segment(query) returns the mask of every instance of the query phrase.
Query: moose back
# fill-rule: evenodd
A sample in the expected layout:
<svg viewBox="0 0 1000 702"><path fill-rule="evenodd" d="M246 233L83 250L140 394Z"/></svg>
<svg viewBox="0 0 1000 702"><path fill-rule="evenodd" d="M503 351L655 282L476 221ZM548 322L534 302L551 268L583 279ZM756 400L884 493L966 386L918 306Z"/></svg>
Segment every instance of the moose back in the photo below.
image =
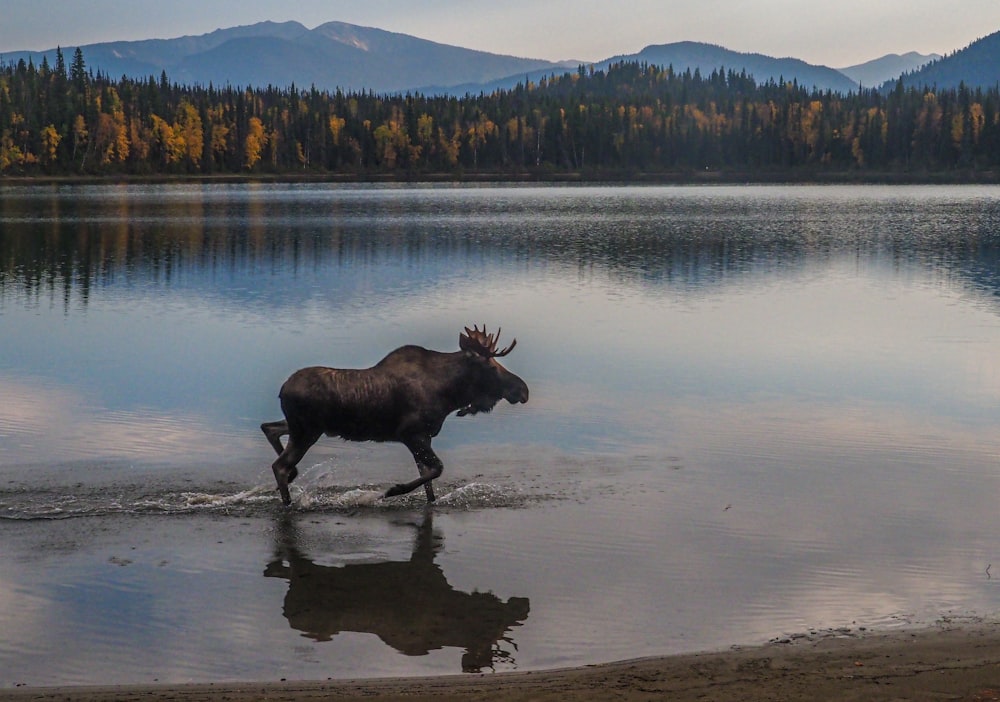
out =
<svg viewBox="0 0 1000 702"><path fill-rule="evenodd" d="M501 351L496 350L500 332L487 335L485 324L482 330L475 326L459 334L460 351L445 353L410 345L396 349L370 369L341 369L311 366L294 372L282 386L279 397L284 420L264 423L260 427L279 457L271 465L283 503L291 503L288 485L298 476L297 465L311 446L324 434L354 441L396 441L408 447L417 465L419 477L411 482L397 484L385 492L385 498L408 493L423 485L429 503L435 499L431 482L442 474L443 464L431 447L431 440L439 433L446 417L454 411L460 416L490 411L502 398L513 404L528 402L528 385L496 360L512 352L517 340ZM283 447L280 437L288 435L288 442Z"/></svg>

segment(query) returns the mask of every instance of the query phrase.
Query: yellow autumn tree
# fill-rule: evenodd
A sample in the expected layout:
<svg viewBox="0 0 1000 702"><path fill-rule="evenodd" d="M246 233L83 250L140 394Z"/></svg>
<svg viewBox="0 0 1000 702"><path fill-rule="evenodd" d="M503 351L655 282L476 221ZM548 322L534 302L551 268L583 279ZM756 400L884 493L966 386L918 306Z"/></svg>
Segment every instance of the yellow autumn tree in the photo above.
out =
<svg viewBox="0 0 1000 702"><path fill-rule="evenodd" d="M961 112L957 112L952 116L950 134L953 146L957 149L961 149L965 135L965 123L964 116Z"/></svg>
<svg viewBox="0 0 1000 702"><path fill-rule="evenodd" d="M72 127L73 147L71 157L74 162L76 160L78 152L85 150L89 137L89 133L85 119L82 114L77 114L74 119Z"/></svg>
<svg viewBox="0 0 1000 702"><path fill-rule="evenodd" d="M124 162L128 158L130 151L130 142L124 112L120 109L111 114L104 112L99 113L93 136L93 146L96 157L101 165Z"/></svg>
<svg viewBox="0 0 1000 702"><path fill-rule="evenodd" d="M230 129L225 120L224 110L221 107L217 108L209 108L207 112L209 123L207 127L209 131L208 146L210 153L210 157L221 161L224 157L228 148L228 138Z"/></svg>
<svg viewBox="0 0 1000 702"><path fill-rule="evenodd" d="M148 128L144 126L140 120L134 118L129 120L128 125L128 138L130 146L130 155L133 160L140 163L144 163L148 160L151 148L150 145L150 133Z"/></svg>
<svg viewBox="0 0 1000 702"><path fill-rule="evenodd" d="M94 126L92 138L94 151L103 166L113 162L122 163L128 158L130 151L130 142L123 103L116 89L109 86L96 98L95 102L99 110L97 122Z"/></svg>
<svg viewBox="0 0 1000 702"><path fill-rule="evenodd" d="M262 121L257 117L250 117L248 124L247 136L244 141L244 165L248 170L252 170L261 159L266 140L265 130Z"/></svg>
<svg viewBox="0 0 1000 702"><path fill-rule="evenodd" d="M985 126L986 122L985 112L983 106L979 102L975 102L970 105L969 112L969 120L972 133L972 140L975 145L979 144L982 131Z"/></svg>
<svg viewBox="0 0 1000 702"><path fill-rule="evenodd" d="M12 138L10 130L4 130L0 136L0 173L14 166L24 164L24 154Z"/></svg>
<svg viewBox="0 0 1000 702"><path fill-rule="evenodd" d="M334 115L329 118L328 124L332 139L332 143L337 146L340 145L342 130L346 124L346 119Z"/></svg>
<svg viewBox="0 0 1000 702"><path fill-rule="evenodd" d="M190 102L185 100L180 102L177 109L177 117L173 126L176 137L180 140L179 148L183 157L190 167L196 168L200 166L204 148L204 134L202 120L198 111Z"/></svg>
<svg viewBox="0 0 1000 702"><path fill-rule="evenodd" d="M807 148L806 155L811 160L816 160L821 156L820 152L822 135L823 103L817 100L813 100L802 106L800 114L801 124L800 134L804 144Z"/></svg>
<svg viewBox="0 0 1000 702"><path fill-rule="evenodd" d="M404 115L398 107L393 107L389 119L374 130L373 135L375 140L377 157L381 165L392 170L412 156L409 136L406 129Z"/></svg>
<svg viewBox="0 0 1000 702"><path fill-rule="evenodd" d="M162 162L166 165L170 165L179 162L185 153L183 138L175 131L174 126L168 123L162 118L155 114L151 114L152 132L153 143L159 150Z"/></svg>
<svg viewBox="0 0 1000 702"><path fill-rule="evenodd" d="M439 127L437 131L437 146L439 151L443 156L445 161L450 167L457 166L461 143L461 128L456 122L452 127L450 135L445 129Z"/></svg>
<svg viewBox="0 0 1000 702"><path fill-rule="evenodd" d="M418 159L422 152L429 157L433 153L434 145L434 121L431 115L424 113L419 116L417 122L417 132L416 136L419 150L415 155Z"/></svg>
<svg viewBox="0 0 1000 702"><path fill-rule="evenodd" d="M473 161L474 167L478 167L478 153L480 148L486 144L488 139L496 136L498 130L495 123L487 117L484 113L480 112L477 119L467 130L466 136L470 147L473 153Z"/></svg>
<svg viewBox="0 0 1000 702"><path fill-rule="evenodd" d="M393 125L386 123L378 126L372 134L376 144L377 154L380 164L389 169L394 169L396 166L397 156L395 132Z"/></svg>
<svg viewBox="0 0 1000 702"><path fill-rule="evenodd" d="M113 117L106 113L102 112L98 114L93 140L95 154L100 164L105 165L111 163L115 152L115 126Z"/></svg>
<svg viewBox="0 0 1000 702"><path fill-rule="evenodd" d="M45 165L50 165L56 163L58 152L58 147L62 139L62 136L53 124L49 124L42 129L40 135L43 149L42 154L42 160Z"/></svg>

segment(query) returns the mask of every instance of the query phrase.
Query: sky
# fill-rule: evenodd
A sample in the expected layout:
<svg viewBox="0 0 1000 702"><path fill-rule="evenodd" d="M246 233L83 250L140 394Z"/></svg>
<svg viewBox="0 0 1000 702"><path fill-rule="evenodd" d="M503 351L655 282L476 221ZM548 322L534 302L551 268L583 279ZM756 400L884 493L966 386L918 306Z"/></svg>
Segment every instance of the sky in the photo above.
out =
<svg viewBox="0 0 1000 702"><path fill-rule="evenodd" d="M217 29L265 21L297 21L310 28L333 20L399 32L442 43L498 53L540 59L594 61L638 51L648 45L690 40L717 44L736 51L797 58L816 64L842 68L893 53L950 53L1000 29L1000 2L993 0L915 0L840 0L830 3L783 0L487 0L297 0L285 2L270 0L0 0L0 52L72 47L105 41L166 38L207 33Z"/></svg>

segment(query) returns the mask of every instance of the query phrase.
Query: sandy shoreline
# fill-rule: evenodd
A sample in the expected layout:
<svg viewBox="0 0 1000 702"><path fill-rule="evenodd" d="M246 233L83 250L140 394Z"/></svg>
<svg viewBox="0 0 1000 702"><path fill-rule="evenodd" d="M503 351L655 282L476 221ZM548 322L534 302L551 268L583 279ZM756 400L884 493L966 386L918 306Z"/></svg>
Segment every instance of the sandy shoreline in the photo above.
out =
<svg viewBox="0 0 1000 702"><path fill-rule="evenodd" d="M1000 624L972 623L917 630L847 636L828 635L795 637L784 642L724 651L634 660L562 670L398 679L172 685L0 689L0 700L79 701L173 700L181 702L224 701L233 702L336 699L407 700L652 700L956 700L981 702L1000 699Z"/></svg>

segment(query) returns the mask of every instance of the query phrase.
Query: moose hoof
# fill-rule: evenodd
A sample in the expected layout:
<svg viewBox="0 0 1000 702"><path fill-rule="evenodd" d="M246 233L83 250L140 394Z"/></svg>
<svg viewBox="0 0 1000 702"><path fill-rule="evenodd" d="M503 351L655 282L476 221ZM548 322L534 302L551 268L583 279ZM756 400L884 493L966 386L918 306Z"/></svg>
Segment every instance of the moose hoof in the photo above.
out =
<svg viewBox="0 0 1000 702"><path fill-rule="evenodd" d="M297 475L297 470L294 466L290 469L275 465L272 469L282 501L285 505L289 505L291 502L288 486L289 482Z"/></svg>
<svg viewBox="0 0 1000 702"><path fill-rule="evenodd" d="M408 491L406 485L401 484L397 484L385 492L384 497L388 498L404 494Z"/></svg>

